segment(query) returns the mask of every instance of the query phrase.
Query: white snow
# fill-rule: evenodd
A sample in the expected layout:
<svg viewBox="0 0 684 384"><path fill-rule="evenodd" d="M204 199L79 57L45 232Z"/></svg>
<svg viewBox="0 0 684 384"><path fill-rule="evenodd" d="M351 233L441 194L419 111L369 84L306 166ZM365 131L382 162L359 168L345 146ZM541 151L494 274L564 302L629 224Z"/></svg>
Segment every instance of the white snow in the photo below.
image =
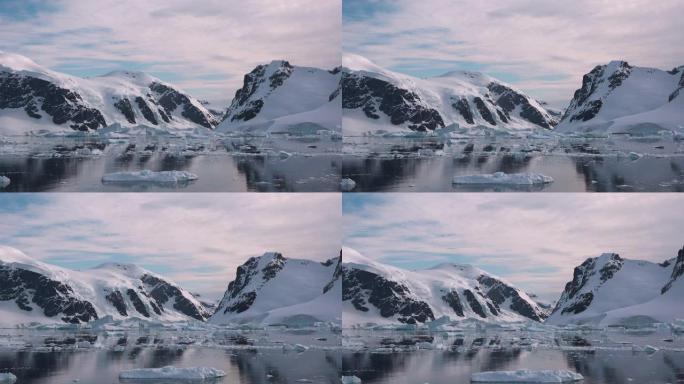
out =
<svg viewBox="0 0 684 384"><path fill-rule="evenodd" d="M200 367L178 368L171 366L167 366L162 368L147 368L135 369L121 372L118 378L125 380L155 379L160 380L204 380L222 377L226 375L224 371L213 368L205 367Z"/></svg>
<svg viewBox="0 0 684 384"><path fill-rule="evenodd" d="M138 96L146 100L157 120L160 128L173 131L178 129L199 128L203 127L191 121L182 115L183 107L176 108L171 114L170 122L166 122L162 119L157 106L148 99L149 85L154 82L166 85L182 92L179 88L144 73L133 71L117 71L101 76L89 78L81 78L53 71L38 65L29 58L19 55L0 51L0 76L4 72L35 77L49 81L61 87L72 90L81 95L85 104L89 107L98 109L102 113L106 123L111 125L117 123L124 127L132 127L141 123L152 124L145 119L135 100ZM59 125L53 123L51 117L42 111L37 112L43 117L39 119L30 118L22 109L5 109L0 111L0 132L9 135L21 135L42 130L55 133L59 132L74 133L67 123ZM136 123L129 122L125 117L114 105L119 99L128 98L135 116ZM196 107L206 116L211 116L210 112L197 100L186 94L192 104Z"/></svg>
<svg viewBox="0 0 684 384"><path fill-rule="evenodd" d="M7 187L11 182L10 178L5 176L0 176L0 189Z"/></svg>
<svg viewBox="0 0 684 384"><path fill-rule="evenodd" d="M256 298L247 310L239 313L223 311L241 297L232 298L226 293L220 303L215 314L208 321L213 324L249 323L259 325L268 325L281 324L291 326L309 326L319 322L341 323L341 279L337 279L330 290L324 293L323 289L333 279L336 263L325 265L316 261L292 258L287 257L282 269L278 271L274 277L265 278L262 271L277 255L272 251L257 258L259 274L251 277L249 284L243 288L242 292L246 293L251 291L256 292Z"/></svg>
<svg viewBox="0 0 684 384"><path fill-rule="evenodd" d="M543 370L537 371L524 369L513 371L491 371L475 373L471 375L471 382L496 383L570 383L583 380L583 376L578 373L566 370Z"/></svg>
<svg viewBox="0 0 684 384"><path fill-rule="evenodd" d="M197 180L198 176L193 173L185 171L179 171L175 170L171 171L159 171L144 170L140 171L127 171L105 174L102 178L102 182L139 182L162 183L182 183Z"/></svg>
<svg viewBox="0 0 684 384"><path fill-rule="evenodd" d="M146 287L145 283L141 280L143 275L153 276L164 280L179 289L185 298L191 301L196 307L201 308L202 304L190 293L169 279L158 275L152 272L131 264L111 263L104 264L82 271L71 270L44 263L28 256L15 248L0 245L0 266L22 269L38 273L55 280L63 282L73 288L73 295L79 299L88 301L93 305L100 319L111 321L144 316L135 310L132 301L126 294L128 288L138 292L140 287ZM48 324L63 324L60 316L46 317L40 307L34 306L32 311L24 311L19 309L14 301L0 301L0 327L14 327L20 324L27 324L33 322ZM140 293L139 297L148 310L150 316L148 320L169 322L194 320L172 307L175 300L170 300L165 304L163 312L159 315L152 310L152 298ZM123 293L123 299L128 309L128 317L122 316L106 297L113 289Z"/></svg>
<svg viewBox="0 0 684 384"><path fill-rule="evenodd" d="M316 130L340 131L341 107L341 96L329 101L332 93L339 87L341 73L333 74L326 70L315 68L294 66L293 70L289 77L278 87L271 89L268 81L259 84L256 91L250 96L249 101L263 100L263 106L255 117L247 121L237 120L233 121L231 116L227 116L216 130L223 132L236 132L256 134L277 133L288 133L292 135L300 135L315 134ZM264 76L268 78L281 67L282 61L276 60L267 65ZM233 114L243 109L238 109Z"/></svg>
<svg viewBox="0 0 684 384"><path fill-rule="evenodd" d="M370 77L389 82L399 88L415 93L419 98L423 106L437 110L442 118L446 128L453 125L470 129L485 127L508 131L528 130L542 127L531 123L521 117L519 108L511 111L509 121L504 123L495 111L495 107L488 102L490 92L486 87L491 83L497 83L515 90L520 94L525 95L525 93L508 84L478 72L462 71L452 71L436 77L426 78L418 78L385 69L358 55L343 53L343 69L353 75ZM378 111L379 119L370 119L359 109L344 109L343 114L343 130L345 136L360 136L370 133L411 133L408 122L401 125L393 125L386 114ZM497 125L493 126L480 115L473 100L478 97L488 104L488 109L492 112ZM466 99L470 107L473 118L473 123L468 123L453 105L455 100ZM542 112L547 119L553 119L539 102L528 96L530 103Z"/></svg>
<svg viewBox="0 0 684 384"><path fill-rule="evenodd" d="M490 309L482 302L483 309L487 315L486 319L482 318L467 304L463 294L466 289L475 292L487 289L478 282L477 278L484 275L497 279L512 287L509 282L474 266L445 263L428 269L418 270L407 270L384 264L368 258L352 248L343 247L343 267L357 269L373 273L407 287L412 298L426 302L430 307L436 319L444 318L439 322L460 321L471 319L486 322L500 323L533 321L512 310L508 301L501 304L498 316L493 315ZM343 301L343 323L345 327L364 327L370 324L381 325L398 325L398 315L391 317L383 317L375 306L367 305L370 309L365 312L357 310L350 301ZM454 311L442 297L446 291L457 291L463 306L464 317L457 316ZM538 314L543 312L539 305L522 290L516 289L521 298L527 302Z"/></svg>
<svg viewBox="0 0 684 384"><path fill-rule="evenodd" d="M556 311L546 320L547 324L557 325L564 324L594 324L602 326L616 325L633 326L641 326L648 325L658 322L670 322L675 319L684 317L684 308L681 304L681 298L684 293L684 284L677 280L670 290L663 294L661 290L671 276L674 263L666 267L649 261L624 259L622 267L608 280L602 282L600 273L594 273L587 279L582 289L575 293L575 298L586 293L591 293L593 298L589 307L583 311L577 314L571 312L563 314L561 310ZM614 263L611 253L606 253L596 258L594 271L599 271L609 263ZM566 301L561 297L561 309L572 304L574 300Z"/></svg>
<svg viewBox="0 0 684 384"><path fill-rule="evenodd" d="M347 178L343 178L340 182L340 186L341 190L345 192L351 191L356 188L356 183L353 179Z"/></svg>
<svg viewBox="0 0 684 384"><path fill-rule="evenodd" d="M554 181L552 177L536 173L523 173L507 174L503 172L498 172L491 174L456 175L453 179L453 184L470 184L481 185L485 184L504 185L540 185L552 183Z"/></svg>
<svg viewBox="0 0 684 384"><path fill-rule="evenodd" d="M16 376L11 373L0 373L0 383L7 384L12 384L16 382L17 378Z"/></svg>
<svg viewBox="0 0 684 384"><path fill-rule="evenodd" d="M678 82L682 75L681 71L674 74L655 68L633 67L628 77L617 87L610 91L608 78L618 69L621 62L615 61L607 65L602 77L603 81L584 103L601 100L603 104L597 115L587 122L581 120L571 121L568 117L556 127L556 131L563 133L577 132L586 133L603 133L607 134L618 133L625 133L637 136L650 136L662 131L684 132L684 99L681 95L669 102L669 97L678 87ZM569 116L580 111L571 103L567 112Z"/></svg>
<svg viewBox="0 0 684 384"><path fill-rule="evenodd" d="M341 378L342 384L362 384L362 380L356 376L342 376Z"/></svg>

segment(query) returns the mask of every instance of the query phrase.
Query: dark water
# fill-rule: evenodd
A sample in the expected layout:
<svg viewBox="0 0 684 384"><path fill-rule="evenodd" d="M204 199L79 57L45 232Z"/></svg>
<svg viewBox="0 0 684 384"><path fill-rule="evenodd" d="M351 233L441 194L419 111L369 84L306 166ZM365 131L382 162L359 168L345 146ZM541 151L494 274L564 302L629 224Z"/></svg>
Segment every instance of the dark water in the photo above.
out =
<svg viewBox="0 0 684 384"><path fill-rule="evenodd" d="M169 381L150 380L138 381L133 380L119 381L118 376L121 371L138 368L155 368L170 365L178 367L200 366L217 368L227 372L225 377L209 382L232 384L293 383L304 382L326 384L338 384L341 365L341 354L337 348L329 348L331 344L340 343L336 336L326 335L326 341L317 340L321 335L317 333L296 335L292 334L246 334L244 339L214 333L175 335L141 334L125 332L106 335L101 334L89 335L98 337L92 348L83 349L75 348L70 344L73 339L81 340L82 335L74 334L55 335L51 333L24 335L28 347L20 348L0 348L0 372L12 372L21 384L71 383L76 382L89 384L128 383L164 383ZM298 342L311 347L300 353L279 345L277 339L286 343ZM123 338L127 340L127 344L115 350L114 346ZM47 350L46 344L53 345L52 350ZM255 345L245 345L246 340ZM268 336L268 343L262 340ZM141 343L142 336L147 338Z"/></svg>
<svg viewBox="0 0 684 384"><path fill-rule="evenodd" d="M474 139L452 141L405 139L363 138L345 139L345 154L342 175L352 179L357 183L356 191L427 191L436 192L459 191L475 191L620 192L636 191L641 192L684 192L684 161L682 143L672 140L550 139L546 140ZM555 182L542 186L526 187L504 186L475 186L453 185L452 180L455 175L479 174L489 174L500 171L510 173L534 172L553 177ZM630 157L631 152L638 153L640 157L635 159Z"/></svg>
<svg viewBox="0 0 684 384"><path fill-rule="evenodd" d="M584 384L659 384L684 382L684 336L665 327L632 330L618 329L569 331L547 328L523 329L498 329L482 331L446 332L344 330L344 343L351 351L344 351L342 358L343 374L361 378L364 384L410 384L419 383L442 384L469 383L471 374L483 371L529 369L533 370L564 369L580 373L585 377ZM659 348L653 354L644 350L645 344Z"/></svg>
<svg viewBox="0 0 684 384"><path fill-rule="evenodd" d="M339 177L342 163L339 154L340 143L327 138L299 139L227 139L216 141L178 141L158 139L139 139L113 143L109 142L51 138L47 139L32 139L16 143L0 145L0 174L11 178L11 184L0 191L11 192L29 192L50 191L61 192L84 191L186 191L190 192L257 191L307 192L339 190ZM129 183L103 184L101 180L104 174L122 171L135 171L145 169L156 171L179 170L195 173L200 179L186 184L133 184ZM102 155L87 155L88 150L102 150Z"/></svg>
<svg viewBox="0 0 684 384"><path fill-rule="evenodd" d="M684 352L659 351L651 356L629 351L577 351L509 349L503 350L475 349L467 352L451 351L427 351L384 353L360 352L343 354L342 362L343 374L356 376L362 379L364 384L412 384L419 383L442 384L453 384L470 383L471 373L493 370L538 369L568 369L584 375L584 384L626 384L630 383L651 384L680 383L684 382Z"/></svg>

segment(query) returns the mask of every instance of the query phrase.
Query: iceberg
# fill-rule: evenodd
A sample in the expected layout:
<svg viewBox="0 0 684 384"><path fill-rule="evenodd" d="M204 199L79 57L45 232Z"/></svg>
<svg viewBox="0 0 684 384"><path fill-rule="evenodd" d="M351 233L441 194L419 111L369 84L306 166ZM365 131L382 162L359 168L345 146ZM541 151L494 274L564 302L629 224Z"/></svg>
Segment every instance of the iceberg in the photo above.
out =
<svg viewBox="0 0 684 384"><path fill-rule="evenodd" d="M136 369L120 372L119 379L124 380L161 379L168 380L202 380L218 378L226 375L224 371L213 368L205 367L198 367L178 368L171 366L167 366L162 368L148 368Z"/></svg>
<svg viewBox="0 0 684 384"><path fill-rule="evenodd" d="M580 381L584 379L581 374L566 370L542 370L538 371L523 369L514 371L490 371L475 373L471 375L471 382L476 383L572 383Z"/></svg>
<svg viewBox="0 0 684 384"><path fill-rule="evenodd" d="M186 171L159 171L144 170L140 171L125 171L106 174L102 177L102 182L109 183L124 183L129 182L134 183L138 182L161 183L183 183L199 179L197 175Z"/></svg>
<svg viewBox="0 0 684 384"><path fill-rule="evenodd" d="M10 178L9 178L5 176L0 176L0 189L7 187L11 182Z"/></svg>
<svg viewBox="0 0 684 384"><path fill-rule="evenodd" d="M17 377L11 373L0 373L0 383L5 384L11 384L16 382L17 381Z"/></svg>
<svg viewBox="0 0 684 384"><path fill-rule="evenodd" d="M454 176L453 181L454 184L466 184L483 185L487 184L494 185L540 185L552 183L554 180L552 177L541 174L533 173L521 173L507 174L503 172L495 172L497 173L489 174L462 175Z"/></svg>

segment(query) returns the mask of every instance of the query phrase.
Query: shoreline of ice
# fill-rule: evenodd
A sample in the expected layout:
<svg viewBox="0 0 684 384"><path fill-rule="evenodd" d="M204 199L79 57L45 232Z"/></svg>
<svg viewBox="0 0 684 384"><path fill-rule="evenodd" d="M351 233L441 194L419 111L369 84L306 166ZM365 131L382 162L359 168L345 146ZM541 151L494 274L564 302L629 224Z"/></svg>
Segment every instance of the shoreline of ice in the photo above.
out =
<svg viewBox="0 0 684 384"><path fill-rule="evenodd" d="M143 170L139 171L125 171L110 173L103 175L102 180L103 183L169 183L171 184L186 183L199 179L196 174L186 171L179 171L175 170L169 171L160 171Z"/></svg>
<svg viewBox="0 0 684 384"><path fill-rule="evenodd" d="M555 181L552 177L537 173L521 173L507 174L503 172L496 172L492 174L482 174L460 175L454 176L453 180L453 184L468 185L543 185L551 183Z"/></svg>
<svg viewBox="0 0 684 384"><path fill-rule="evenodd" d="M471 382L476 383L574 383L585 379L581 374L567 370L541 370L537 371L524 369L513 371L490 371L475 373L471 374Z"/></svg>
<svg viewBox="0 0 684 384"><path fill-rule="evenodd" d="M203 380L219 378L226 376L225 372L216 368L206 367L199 367L177 368L173 366L166 366L161 368L144 368L134 369L126 371L122 371L119 375L119 380L143 380L147 379L166 380Z"/></svg>

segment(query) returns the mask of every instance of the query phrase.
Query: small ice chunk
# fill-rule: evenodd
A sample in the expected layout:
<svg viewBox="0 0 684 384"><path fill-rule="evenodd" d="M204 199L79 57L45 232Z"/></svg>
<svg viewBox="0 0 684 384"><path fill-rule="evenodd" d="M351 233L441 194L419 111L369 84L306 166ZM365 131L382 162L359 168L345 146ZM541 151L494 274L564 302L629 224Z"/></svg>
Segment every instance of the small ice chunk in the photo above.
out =
<svg viewBox="0 0 684 384"><path fill-rule="evenodd" d="M182 183L199 179L197 175L186 171L159 171L143 170L141 171L125 171L106 174L102 177L102 182L111 182L115 183L130 182L173 183Z"/></svg>
<svg viewBox="0 0 684 384"><path fill-rule="evenodd" d="M198 367L178 368L171 366L167 366L162 368L145 368L123 371L119 374L119 378L125 380L155 379L174 380L204 380L222 377L226 375L224 371L213 368L205 367Z"/></svg>
<svg viewBox="0 0 684 384"><path fill-rule="evenodd" d="M11 373L0 373L0 383L5 384L11 384L16 382L17 381L17 377Z"/></svg>
<svg viewBox="0 0 684 384"><path fill-rule="evenodd" d="M361 384L362 382L362 380L356 376L342 376L341 378L342 384Z"/></svg>
<svg viewBox="0 0 684 384"><path fill-rule="evenodd" d="M643 155L639 153L635 152L630 152L628 156L630 160L636 161L636 160L640 159Z"/></svg>
<svg viewBox="0 0 684 384"><path fill-rule="evenodd" d="M581 374L567 370L542 370L538 371L524 369L513 371L490 371L475 373L471 375L471 382L486 383L573 383L584 379Z"/></svg>
<svg viewBox="0 0 684 384"><path fill-rule="evenodd" d="M297 344L294 346L294 350L297 352L301 352L300 353L305 351L309 349L310 348L306 346L301 344Z"/></svg>
<svg viewBox="0 0 684 384"><path fill-rule="evenodd" d="M463 175L454 176L453 181L454 184L470 184L481 185L485 184L506 185L539 185L552 183L554 180L552 177L536 173L523 173L507 174L503 172L498 172L491 174L485 174Z"/></svg>
<svg viewBox="0 0 684 384"><path fill-rule="evenodd" d="M5 176L0 176L0 189L7 187L11 182L10 178Z"/></svg>
<svg viewBox="0 0 684 384"><path fill-rule="evenodd" d="M340 187L342 191L346 192L354 190L356 186L356 182L353 180L349 178L345 178L340 181Z"/></svg>

